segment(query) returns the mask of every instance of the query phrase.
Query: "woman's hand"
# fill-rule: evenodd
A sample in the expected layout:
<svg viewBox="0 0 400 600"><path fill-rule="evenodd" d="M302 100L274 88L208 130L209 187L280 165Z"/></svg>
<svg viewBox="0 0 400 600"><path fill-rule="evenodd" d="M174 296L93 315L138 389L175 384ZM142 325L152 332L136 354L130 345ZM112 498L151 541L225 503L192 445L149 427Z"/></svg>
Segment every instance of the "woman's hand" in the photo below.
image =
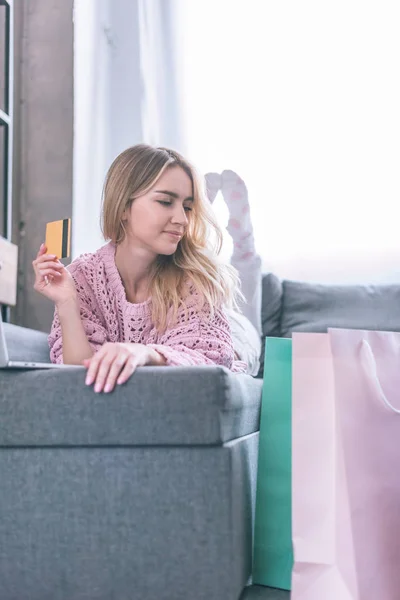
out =
<svg viewBox="0 0 400 600"><path fill-rule="evenodd" d="M114 389L115 383L122 384L126 382L136 369L140 366L165 364L163 357L157 352L143 344L135 343L115 343L107 342L101 348L93 357L84 360L84 366L88 368L86 380L86 385L90 385L95 382L94 392L100 392L103 390L107 393Z"/></svg>
<svg viewBox="0 0 400 600"><path fill-rule="evenodd" d="M77 294L74 282L70 273L58 259L55 255L50 255L46 254L47 247L42 243L36 258L32 263L36 276L35 278L34 289L46 297L53 301L56 305L60 305L72 299L76 299Z"/></svg>

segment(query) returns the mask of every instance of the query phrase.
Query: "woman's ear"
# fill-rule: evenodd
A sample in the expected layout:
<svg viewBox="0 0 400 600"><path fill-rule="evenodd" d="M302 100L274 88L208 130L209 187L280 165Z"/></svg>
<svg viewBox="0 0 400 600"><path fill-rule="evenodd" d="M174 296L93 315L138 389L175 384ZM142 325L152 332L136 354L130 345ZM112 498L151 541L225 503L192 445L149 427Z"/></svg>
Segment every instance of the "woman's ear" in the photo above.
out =
<svg viewBox="0 0 400 600"><path fill-rule="evenodd" d="M126 230L124 224L124 223L128 222L126 220L122 219L120 223L122 229L124 233L124 237L126 237Z"/></svg>

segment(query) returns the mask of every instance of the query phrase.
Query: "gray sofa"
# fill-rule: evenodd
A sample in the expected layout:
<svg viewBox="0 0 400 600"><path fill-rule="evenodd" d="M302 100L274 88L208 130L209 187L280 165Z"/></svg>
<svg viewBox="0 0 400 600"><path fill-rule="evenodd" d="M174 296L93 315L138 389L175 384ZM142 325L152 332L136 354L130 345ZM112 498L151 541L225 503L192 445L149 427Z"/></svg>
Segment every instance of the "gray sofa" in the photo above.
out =
<svg viewBox="0 0 400 600"><path fill-rule="evenodd" d="M0 600L238 600L287 598L289 594L256 586L245 588L251 575L252 550L262 369L259 378L233 374L221 367L157 368L141 368L127 384L109 395L97 394L84 385L84 370L2 371L0 379ZM271 274L263 277L263 335L288 336L293 330L324 331L329 326L400 330L400 286L340 287L282 282ZM10 354L13 359L48 360L47 335L6 323L5 328Z"/></svg>

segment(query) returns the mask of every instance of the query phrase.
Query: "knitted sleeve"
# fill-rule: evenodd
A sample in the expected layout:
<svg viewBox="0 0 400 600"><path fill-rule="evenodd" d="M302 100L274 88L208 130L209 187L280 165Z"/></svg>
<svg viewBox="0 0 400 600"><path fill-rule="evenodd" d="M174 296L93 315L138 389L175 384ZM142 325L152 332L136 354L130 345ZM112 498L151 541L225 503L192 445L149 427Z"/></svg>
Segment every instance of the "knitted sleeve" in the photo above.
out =
<svg viewBox="0 0 400 600"><path fill-rule="evenodd" d="M95 352L108 340L104 322L94 294L88 282L88 275L87 270L90 269L90 264L85 265L85 257L83 256L75 260L67 267L74 280L80 305L80 314L81 318L87 338L92 349ZM61 327L57 311L55 308L53 321L48 341L50 349L50 358L52 363L63 363Z"/></svg>
<svg viewBox="0 0 400 600"><path fill-rule="evenodd" d="M216 309L212 318L210 309L206 304L199 310L198 296L192 293L187 305L187 314L183 308L179 311L176 325L160 336L159 343L155 344L147 344L162 355L169 366L219 365L224 366L235 372L246 372L246 364L241 361L234 361L234 351L229 322L225 313L222 309Z"/></svg>

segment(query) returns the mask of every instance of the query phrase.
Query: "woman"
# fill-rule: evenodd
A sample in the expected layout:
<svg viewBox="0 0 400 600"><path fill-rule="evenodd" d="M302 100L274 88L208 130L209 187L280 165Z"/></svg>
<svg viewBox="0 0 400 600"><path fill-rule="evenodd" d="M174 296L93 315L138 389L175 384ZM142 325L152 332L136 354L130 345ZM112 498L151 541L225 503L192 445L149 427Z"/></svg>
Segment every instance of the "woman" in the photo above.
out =
<svg viewBox="0 0 400 600"><path fill-rule="evenodd" d="M219 262L217 258L223 236L212 216L202 180L191 165L178 153L167 149L138 145L126 150L115 159L108 172L104 188L102 214L102 232L109 242L94 253L82 255L65 268L56 256L46 254L46 246L42 245L33 264L36 276L34 288L55 303L55 315L49 339L51 361L58 363L84 364L87 369L86 385L94 384L95 392L111 392L115 386L126 382L138 366L153 365L222 365L236 372L245 372L246 364L234 360L234 348L225 309L236 305L238 294L238 280L233 268ZM215 233L216 253L209 248L211 232Z"/></svg>

